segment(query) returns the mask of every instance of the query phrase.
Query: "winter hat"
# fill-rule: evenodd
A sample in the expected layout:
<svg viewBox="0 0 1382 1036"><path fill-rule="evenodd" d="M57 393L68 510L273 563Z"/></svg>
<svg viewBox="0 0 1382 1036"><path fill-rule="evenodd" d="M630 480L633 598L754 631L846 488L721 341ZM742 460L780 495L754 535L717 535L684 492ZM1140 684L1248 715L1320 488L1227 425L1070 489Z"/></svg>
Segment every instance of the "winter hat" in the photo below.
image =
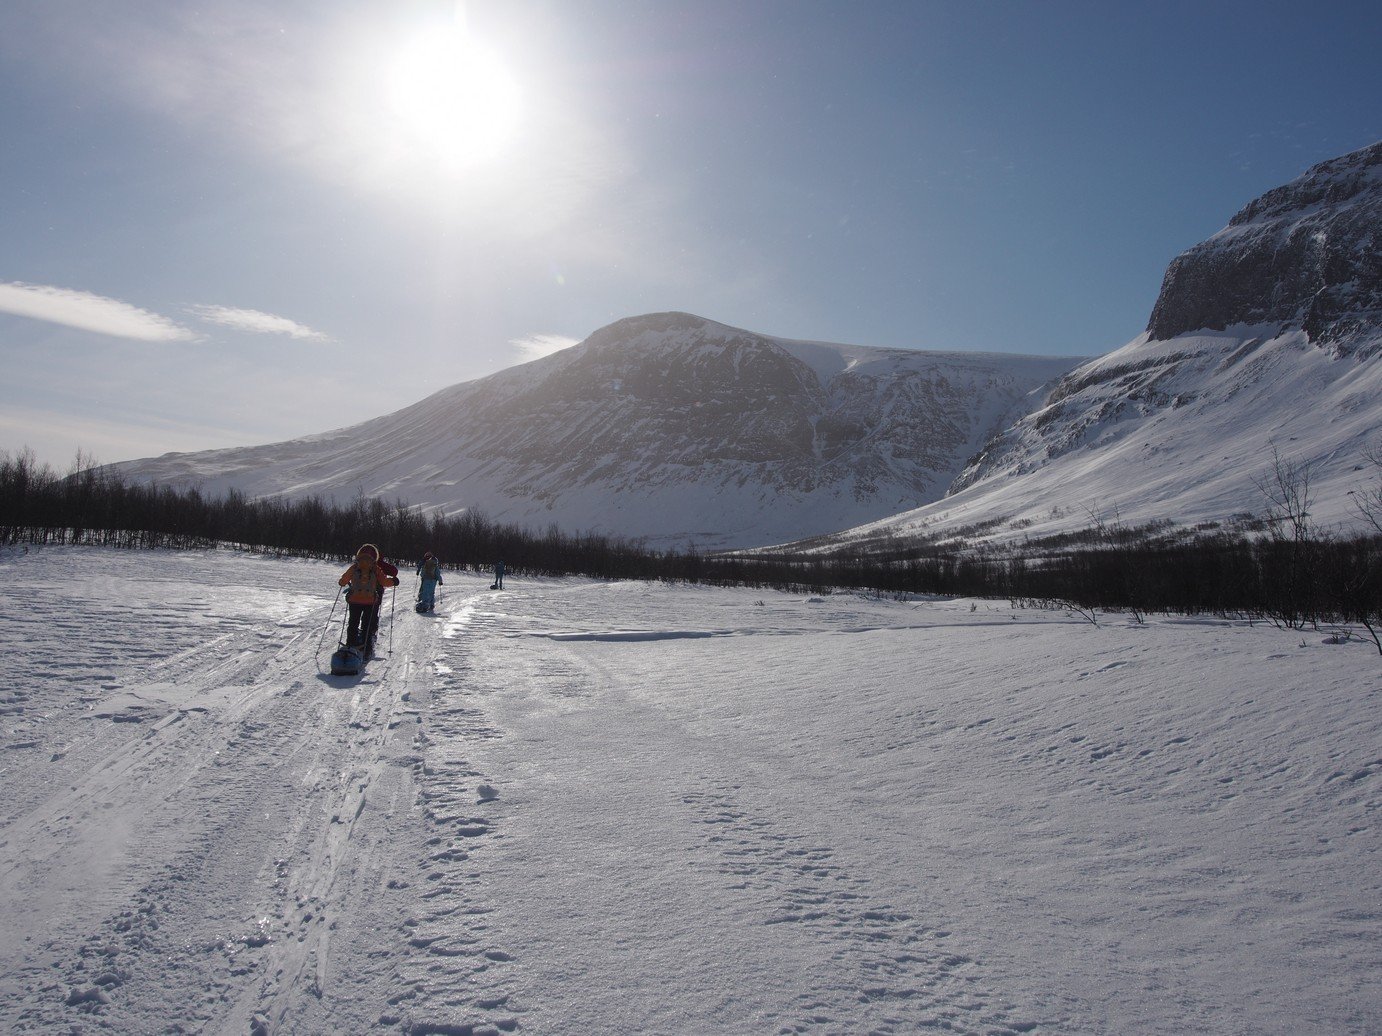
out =
<svg viewBox="0 0 1382 1036"><path fill-rule="evenodd" d="M361 546L357 552L356 557L358 559L368 555L377 562L381 557L379 549L374 544L366 543Z"/></svg>

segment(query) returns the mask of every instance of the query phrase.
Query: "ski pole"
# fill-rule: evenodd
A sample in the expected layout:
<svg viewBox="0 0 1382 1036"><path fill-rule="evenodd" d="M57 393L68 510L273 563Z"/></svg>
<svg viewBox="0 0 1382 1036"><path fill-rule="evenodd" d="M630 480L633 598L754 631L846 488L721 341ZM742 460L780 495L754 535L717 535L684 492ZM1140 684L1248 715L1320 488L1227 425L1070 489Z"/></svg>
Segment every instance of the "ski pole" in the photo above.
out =
<svg viewBox="0 0 1382 1036"><path fill-rule="evenodd" d="M391 605L390 622L390 643L389 647L390 655L392 655L393 645L393 636L395 620L396 588L396 583L390 594Z"/></svg>
<svg viewBox="0 0 1382 1036"><path fill-rule="evenodd" d="M335 609L340 600L345 588L341 587L336 597L333 601L331 612L321 634L317 648L318 655L327 631L331 627Z"/></svg>

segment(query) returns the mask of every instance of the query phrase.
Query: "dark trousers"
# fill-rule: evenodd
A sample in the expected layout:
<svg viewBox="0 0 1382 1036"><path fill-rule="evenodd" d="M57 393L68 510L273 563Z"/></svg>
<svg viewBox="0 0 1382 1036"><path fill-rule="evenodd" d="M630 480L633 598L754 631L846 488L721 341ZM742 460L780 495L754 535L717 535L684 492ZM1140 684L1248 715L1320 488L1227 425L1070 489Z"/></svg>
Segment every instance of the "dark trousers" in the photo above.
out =
<svg viewBox="0 0 1382 1036"><path fill-rule="evenodd" d="M379 607L378 603L364 603L348 602L349 611L346 642L348 646L367 646L372 644L378 625L378 617Z"/></svg>

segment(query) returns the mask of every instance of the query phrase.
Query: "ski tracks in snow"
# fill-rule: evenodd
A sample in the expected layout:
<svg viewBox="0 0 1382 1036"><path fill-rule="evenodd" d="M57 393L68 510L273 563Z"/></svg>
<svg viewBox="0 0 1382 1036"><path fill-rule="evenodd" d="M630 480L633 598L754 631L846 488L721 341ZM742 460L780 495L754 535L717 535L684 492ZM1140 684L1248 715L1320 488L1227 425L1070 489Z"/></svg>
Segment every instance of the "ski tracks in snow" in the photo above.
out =
<svg viewBox="0 0 1382 1036"><path fill-rule="evenodd" d="M410 820L417 850L406 865L401 861L390 886L399 893L394 923L401 950L394 958L387 1003L378 1020L384 1025L398 1025L412 1036L478 1036L518 1030L521 1007L510 972L516 953L491 933L489 918L503 899L475 867L474 856L498 835L499 794L473 760L476 747L501 736L478 705L493 685L470 661L469 642L477 618L483 627L482 594L463 597L453 589L444 610L426 618L426 650L415 643L413 658L428 671L418 684L421 717L412 757L419 804Z"/></svg>
<svg viewBox="0 0 1382 1036"><path fill-rule="evenodd" d="M432 692L436 628L431 622L397 622L392 657L378 657L358 679L322 676L317 645L327 614L319 583L330 587L336 566L291 565L225 554L181 557L170 569L186 572L186 584L141 589L141 555L74 551L27 559L19 574L36 582L23 610L14 597L0 616L10 630L86 613L88 642L73 644L74 665L29 659L32 679L7 695L5 755L7 802L0 816L0 902L8 930L0 935L0 1030L42 1032L85 1027L118 1032L192 1031L248 1033L359 1031L392 1021L390 1002L408 994L417 964L445 959L415 930L432 916L416 909L440 864L459 862L430 843L483 830L456 824L434 792L419 794L433 772L450 777L447 760L430 759L422 717ZM120 605L64 594L64 565L97 565ZM454 1031L423 1020L412 1031ZM33 638L51 652L54 638ZM270 576L287 585L257 586Z"/></svg>
<svg viewBox="0 0 1382 1036"><path fill-rule="evenodd" d="M1246 1031L1326 1017L1313 1031L1370 1031L1376 1019L1376 792L1375 683L1358 690L1338 653L1302 724L1298 688L1310 689L1318 653L1258 660L1164 626L1149 633L1058 625L1058 618L931 612L968 634L932 630L903 605L560 579L495 594L459 575L433 615L397 614L390 650L354 679L321 675L317 650L338 568L219 552L173 555L55 549L0 561L16 593L0 599L14 677L0 699L0 1030L17 1032L402 1033L412 1036L497 1036L510 1032L1020 1033L1030 1031Z"/></svg>

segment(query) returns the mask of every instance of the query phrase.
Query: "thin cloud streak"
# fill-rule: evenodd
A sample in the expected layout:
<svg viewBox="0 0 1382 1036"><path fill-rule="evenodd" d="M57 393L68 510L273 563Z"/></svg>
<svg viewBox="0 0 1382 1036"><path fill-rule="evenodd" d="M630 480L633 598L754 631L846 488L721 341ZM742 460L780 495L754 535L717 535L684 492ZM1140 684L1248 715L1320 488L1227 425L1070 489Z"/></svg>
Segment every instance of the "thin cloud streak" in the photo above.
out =
<svg viewBox="0 0 1382 1036"><path fill-rule="evenodd" d="M203 320L237 330L263 334L281 334L295 339L322 342L331 342L330 336L287 318L256 310L215 305L199 305L191 307L189 311Z"/></svg>
<svg viewBox="0 0 1382 1036"><path fill-rule="evenodd" d="M154 342L196 340L197 334L167 318L121 301L80 290L18 282L0 283L0 313L48 322L116 337Z"/></svg>

